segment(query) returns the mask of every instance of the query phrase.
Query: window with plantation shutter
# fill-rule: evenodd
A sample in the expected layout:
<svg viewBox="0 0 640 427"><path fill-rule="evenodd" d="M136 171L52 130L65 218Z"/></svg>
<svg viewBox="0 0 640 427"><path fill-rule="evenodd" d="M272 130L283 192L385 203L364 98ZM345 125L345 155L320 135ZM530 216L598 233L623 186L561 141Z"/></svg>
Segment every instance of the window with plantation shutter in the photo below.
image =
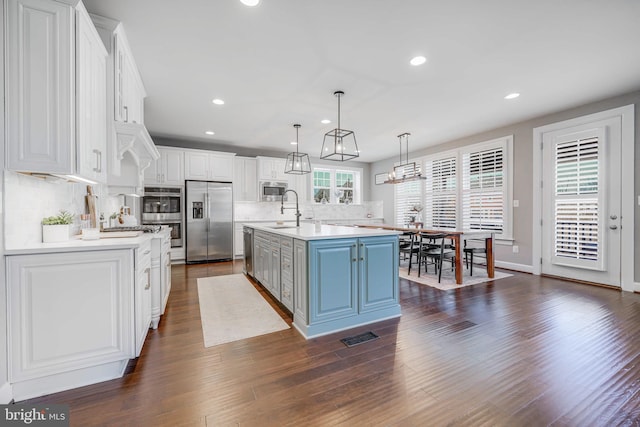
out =
<svg viewBox="0 0 640 427"><path fill-rule="evenodd" d="M458 192L457 183L457 154L439 159L429 159L424 162L426 179L425 186L425 226L436 229L443 228L457 228L457 196Z"/></svg>
<svg viewBox="0 0 640 427"><path fill-rule="evenodd" d="M511 207L513 135L428 156L415 161L423 172L424 181L407 182L395 185L395 225L406 226L413 217L423 218L424 226L431 229L448 229L489 231L495 233L496 238L502 240L512 240L512 211ZM420 215L411 208L417 204L424 208Z"/></svg>
<svg viewBox="0 0 640 427"><path fill-rule="evenodd" d="M505 138L498 140L461 149L462 173L462 225L464 230L484 230L496 232L497 237L510 237L509 204L510 197L508 192L507 153L511 138Z"/></svg>
<svg viewBox="0 0 640 427"><path fill-rule="evenodd" d="M416 206L419 210L423 206L422 201L422 181L416 180L418 181L410 181L394 185L395 211L395 226L406 227L412 222L422 215L422 213L415 210ZM402 171L398 170L399 174Z"/></svg>

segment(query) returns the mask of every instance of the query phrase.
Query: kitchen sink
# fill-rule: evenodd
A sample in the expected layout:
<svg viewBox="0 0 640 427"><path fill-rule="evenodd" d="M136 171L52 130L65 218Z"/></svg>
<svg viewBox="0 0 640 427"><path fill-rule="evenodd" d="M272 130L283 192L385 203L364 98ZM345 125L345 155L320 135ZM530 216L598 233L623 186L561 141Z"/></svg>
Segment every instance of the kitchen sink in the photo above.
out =
<svg viewBox="0 0 640 427"><path fill-rule="evenodd" d="M277 225L275 226L267 226L268 228L277 229L284 229L293 228L297 228L296 226L284 225Z"/></svg>

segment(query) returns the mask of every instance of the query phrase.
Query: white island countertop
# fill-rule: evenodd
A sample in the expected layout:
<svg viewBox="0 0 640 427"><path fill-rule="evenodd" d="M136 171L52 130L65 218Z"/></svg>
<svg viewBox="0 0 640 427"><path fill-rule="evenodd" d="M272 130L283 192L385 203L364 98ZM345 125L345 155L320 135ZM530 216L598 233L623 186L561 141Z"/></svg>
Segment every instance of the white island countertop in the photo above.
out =
<svg viewBox="0 0 640 427"><path fill-rule="evenodd" d="M303 223L297 228L295 224L287 223L283 224L271 223L244 223L244 225L253 229L307 241L314 240L352 238L380 236L397 235L402 233L395 231L378 229L328 225L322 224L317 232L314 224Z"/></svg>
<svg viewBox="0 0 640 427"><path fill-rule="evenodd" d="M83 240L78 236L72 236L68 241L52 243L38 243L21 248L11 248L5 249L5 255L24 255L33 254L56 253L87 251L112 250L121 249L129 249L138 247L155 237L160 237L165 233L169 233L170 229L163 229L156 233L148 233L138 232L139 236L133 237L101 238L94 240Z"/></svg>

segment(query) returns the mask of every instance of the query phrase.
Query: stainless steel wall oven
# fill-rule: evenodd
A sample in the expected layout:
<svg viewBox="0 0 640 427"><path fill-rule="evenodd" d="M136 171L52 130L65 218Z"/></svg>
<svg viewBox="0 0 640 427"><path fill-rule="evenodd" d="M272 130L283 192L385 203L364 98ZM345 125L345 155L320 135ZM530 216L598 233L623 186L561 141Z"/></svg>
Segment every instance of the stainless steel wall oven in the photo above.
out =
<svg viewBox="0 0 640 427"><path fill-rule="evenodd" d="M171 237L171 247L183 247L183 210L184 206L183 192L182 188L172 187L145 187L145 192L142 203L142 223L146 225L156 224L157 225L166 225L172 228Z"/></svg>

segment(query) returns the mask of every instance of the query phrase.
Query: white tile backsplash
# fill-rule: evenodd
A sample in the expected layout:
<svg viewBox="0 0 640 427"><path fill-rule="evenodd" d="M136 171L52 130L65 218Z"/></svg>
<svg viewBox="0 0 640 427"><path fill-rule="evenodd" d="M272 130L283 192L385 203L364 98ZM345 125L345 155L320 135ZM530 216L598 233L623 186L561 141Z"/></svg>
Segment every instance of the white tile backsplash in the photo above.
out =
<svg viewBox="0 0 640 427"><path fill-rule="evenodd" d="M42 241L41 220L45 217L58 214L60 210L67 210L76 216L72 230L72 234L78 233L80 221L79 215L87 212L85 198L87 191L86 184L69 183L63 180L53 179L43 179L13 172L5 171L5 248L10 249L25 248ZM122 196L108 196L107 187L103 185L93 185L93 192L98 196L97 211L106 213L116 211L122 203Z"/></svg>
<svg viewBox="0 0 640 427"><path fill-rule="evenodd" d="M299 207L302 214L301 219L313 219L328 220L351 219L367 218L369 214L374 218L383 218L383 201L370 201L355 205L323 204L301 203ZM286 209L284 215L280 212L281 204L276 202L236 202L234 205L234 218L236 221L265 220L295 220L295 209ZM295 203L285 202L285 208L295 207Z"/></svg>

